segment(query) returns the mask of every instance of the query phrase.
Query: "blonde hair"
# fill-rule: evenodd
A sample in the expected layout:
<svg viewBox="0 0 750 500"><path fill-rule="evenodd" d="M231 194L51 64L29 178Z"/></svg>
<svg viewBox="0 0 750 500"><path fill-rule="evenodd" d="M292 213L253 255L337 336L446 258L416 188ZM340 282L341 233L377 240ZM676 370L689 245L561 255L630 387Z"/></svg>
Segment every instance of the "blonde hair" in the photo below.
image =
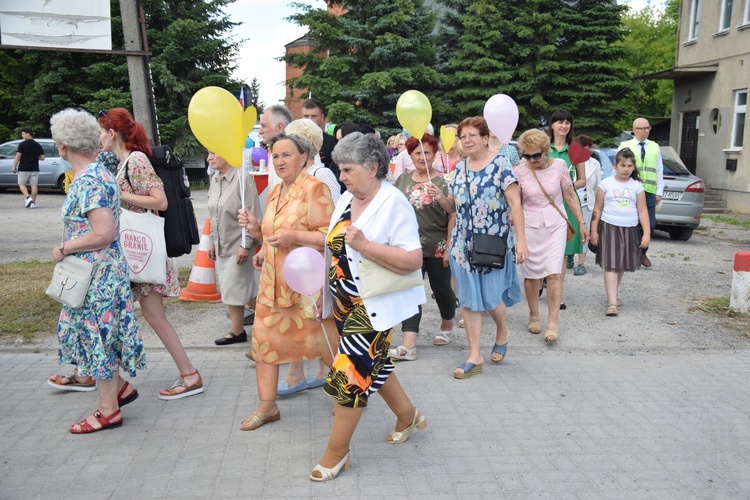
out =
<svg viewBox="0 0 750 500"><path fill-rule="evenodd" d="M306 139L310 146L310 158L312 158L319 152L323 142L323 132L317 124L311 120L302 118L292 121L285 129L286 134L293 134L301 136Z"/></svg>
<svg viewBox="0 0 750 500"><path fill-rule="evenodd" d="M550 152L550 140L547 134L537 129L532 129L524 132L518 139L518 146L522 153L524 153L529 150L539 149L542 153L546 154Z"/></svg>

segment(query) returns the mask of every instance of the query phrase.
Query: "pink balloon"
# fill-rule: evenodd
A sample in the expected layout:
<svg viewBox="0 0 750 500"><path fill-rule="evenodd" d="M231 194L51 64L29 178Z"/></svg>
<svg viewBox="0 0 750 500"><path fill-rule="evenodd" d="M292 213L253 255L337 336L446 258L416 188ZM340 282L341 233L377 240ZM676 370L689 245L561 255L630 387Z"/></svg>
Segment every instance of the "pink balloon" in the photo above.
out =
<svg viewBox="0 0 750 500"><path fill-rule="evenodd" d="M489 128L502 144L509 144L518 123L519 115L517 106L514 100L506 94L496 94L489 98L485 105L483 114Z"/></svg>
<svg viewBox="0 0 750 500"><path fill-rule="evenodd" d="M317 251L309 247L300 247L291 251L284 261L282 269L284 278L291 289L300 294L305 295L311 295L321 290L326 281L325 264L323 256Z"/></svg>

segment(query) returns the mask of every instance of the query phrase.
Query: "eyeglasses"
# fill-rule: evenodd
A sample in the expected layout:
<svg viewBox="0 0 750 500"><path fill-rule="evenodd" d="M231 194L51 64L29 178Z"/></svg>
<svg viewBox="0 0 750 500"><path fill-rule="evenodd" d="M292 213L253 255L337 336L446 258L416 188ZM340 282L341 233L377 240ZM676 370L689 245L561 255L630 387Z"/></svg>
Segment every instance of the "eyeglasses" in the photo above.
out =
<svg viewBox="0 0 750 500"><path fill-rule="evenodd" d="M648 131L652 130L651 129L651 126L647 126L645 127L635 127L635 130Z"/></svg>
<svg viewBox="0 0 750 500"><path fill-rule="evenodd" d="M460 141L464 141L468 139L472 139L472 140L476 139L481 136L480 135L476 133L468 133L470 134L465 134L459 137Z"/></svg>
<svg viewBox="0 0 750 500"><path fill-rule="evenodd" d="M532 160L532 159L536 161L540 159L541 158L543 153L539 152L540 153L530 154L522 154L522 157L526 160Z"/></svg>
<svg viewBox="0 0 750 500"><path fill-rule="evenodd" d="M114 122L107 114L104 110L101 110L98 115L99 117L103 117L107 119L112 124L113 130L117 130Z"/></svg>

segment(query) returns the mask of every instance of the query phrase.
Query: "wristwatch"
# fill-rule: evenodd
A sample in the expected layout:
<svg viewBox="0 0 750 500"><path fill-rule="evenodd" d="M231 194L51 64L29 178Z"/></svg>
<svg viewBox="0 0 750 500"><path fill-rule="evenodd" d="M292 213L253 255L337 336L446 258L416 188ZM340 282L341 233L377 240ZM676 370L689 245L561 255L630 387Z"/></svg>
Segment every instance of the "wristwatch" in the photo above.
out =
<svg viewBox="0 0 750 500"><path fill-rule="evenodd" d="M66 255L64 249L65 242L63 242L60 247L60 250L61 254L65 256Z"/></svg>

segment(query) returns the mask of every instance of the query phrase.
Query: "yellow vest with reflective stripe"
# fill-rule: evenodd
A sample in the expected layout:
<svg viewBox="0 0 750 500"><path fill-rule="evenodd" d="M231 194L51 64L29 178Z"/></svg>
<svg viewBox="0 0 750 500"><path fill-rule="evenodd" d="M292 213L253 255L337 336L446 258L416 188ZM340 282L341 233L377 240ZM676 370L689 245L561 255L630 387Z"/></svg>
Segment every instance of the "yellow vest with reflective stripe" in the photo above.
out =
<svg viewBox="0 0 750 500"><path fill-rule="evenodd" d="M646 192L653 194L657 193L657 172L656 168L660 152L658 144L653 141L645 140L645 158L641 161L641 150L640 143L637 139L634 139L620 143L620 149L627 147L635 154L636 166L639 170L640 178Z"/></svg>

